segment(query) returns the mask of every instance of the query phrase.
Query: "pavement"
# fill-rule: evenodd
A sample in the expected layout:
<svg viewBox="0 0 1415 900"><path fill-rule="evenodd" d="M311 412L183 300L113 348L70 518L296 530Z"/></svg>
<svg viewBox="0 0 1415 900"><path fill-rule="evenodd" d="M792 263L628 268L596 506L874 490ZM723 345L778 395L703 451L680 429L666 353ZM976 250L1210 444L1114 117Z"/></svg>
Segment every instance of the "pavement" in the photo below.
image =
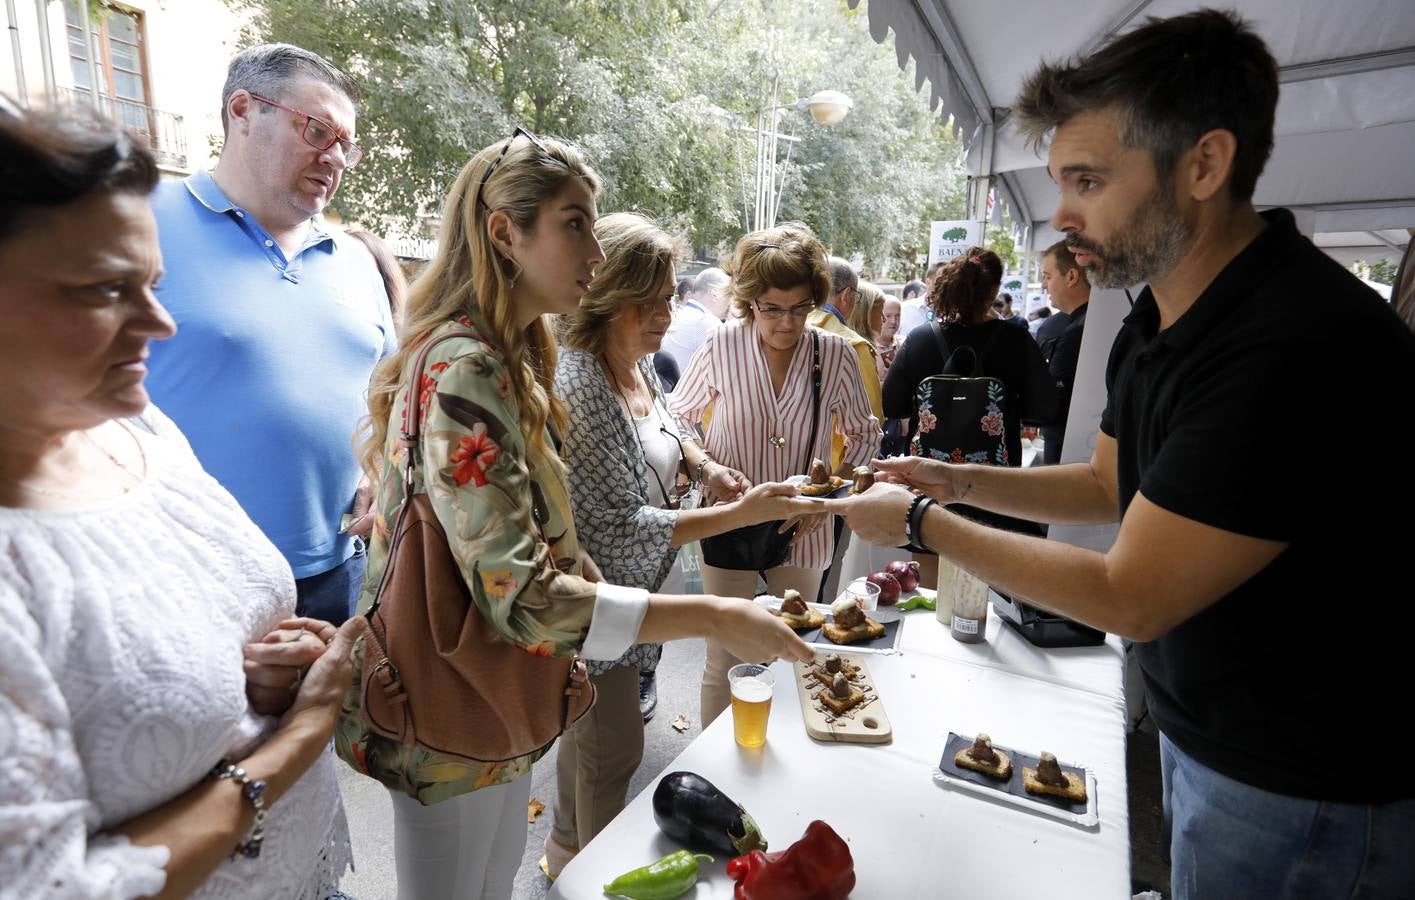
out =
<svg viewBox="0 0 1415 900"><path fill-rule="evenodd" d="M658 706L655 716L646 727L644 760L630 785L631 797L654 785L667 767L702 730L697 718L701 680L705 654L704 640L684 640L667 643L658 671ZM353 840L356 869L341 881L341 890L357 900L395 900L397 894L393 850L392 808L386 789L381 785L340 763L337 768ZM549 884L537 865L550 824L555 794L555 747L550 753L533 766L531 796L545 804L547 810L528 826L527 841L512 900L540 900L547 895ZM682 734L670 726L679 713L687 717L692 725Z"/></svg>
<svg viewBox="0 0 1415 900"><path fill-rule="evenodd" d="M705 645L702 640L686 640L668 643L658 670L659 700L656 716L646 727L644 761L630 786L631 797L653 786L666 768L702 730L697 715ZM352 833L356 870L345 877L340 887L356 900L395 900L397 895L393 851L391 803L382 785L356 773L341 763L337 770ZM1169 865L1163 857L1160 835L1161 799L1158 744L1152 725L1144 724L1127 739L1127 770L1131 827L1132 879L1136 890L1153 889L1168 895ZM531 796L546 805L546 811L528 826L528 837L513 895L514 900L540 900L547 895L548 883L537 866L549 828L555 792L555 749L533 767ZM690 719L691 727L681 734L670 726L679 713Z"/></svg>

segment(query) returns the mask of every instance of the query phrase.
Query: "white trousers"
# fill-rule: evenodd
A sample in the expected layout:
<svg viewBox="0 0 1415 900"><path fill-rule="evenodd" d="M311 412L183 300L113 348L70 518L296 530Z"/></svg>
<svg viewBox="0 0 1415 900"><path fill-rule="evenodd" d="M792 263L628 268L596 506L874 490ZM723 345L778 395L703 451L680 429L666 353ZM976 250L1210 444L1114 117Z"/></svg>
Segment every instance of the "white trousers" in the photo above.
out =
<svg viewBox="0 0 1415 900"><path fill-rule="evenodd" d="M395 829L395 855L399 900L510 900L524 851L527 836L526 813L532 779L527 774L510 783L481 789L428 806L398 791L391 791Z"/></svg>

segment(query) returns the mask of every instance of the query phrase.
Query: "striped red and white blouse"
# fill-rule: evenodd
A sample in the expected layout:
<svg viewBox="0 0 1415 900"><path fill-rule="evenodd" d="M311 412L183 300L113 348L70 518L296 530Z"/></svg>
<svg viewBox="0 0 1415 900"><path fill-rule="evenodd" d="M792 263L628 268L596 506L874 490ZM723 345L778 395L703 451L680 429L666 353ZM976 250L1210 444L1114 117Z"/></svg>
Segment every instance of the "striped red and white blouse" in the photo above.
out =
<svg viewBox="0 0 1415 900"><path fill-rule="evenodd" d="M845 462L852 467L868 463L880 449L880 424L873 414L864 388L855 351L845 339L808 325L797 345L780 396L775 395L766 358L755 326L747 320L735 318L712 332L694 354L669 400L669 409L686 427L697 428L710 404L712 410L703 445L715 459L744 473L755 484L781 481L792 475L804 474L811 458L830 459L832 424L845 436ZM787 565L823 569L829 562L834 525L827 524L793 546ZM814 448L807 449L811 428L811 332L819 335L822 373L820 416Z"/></svg>

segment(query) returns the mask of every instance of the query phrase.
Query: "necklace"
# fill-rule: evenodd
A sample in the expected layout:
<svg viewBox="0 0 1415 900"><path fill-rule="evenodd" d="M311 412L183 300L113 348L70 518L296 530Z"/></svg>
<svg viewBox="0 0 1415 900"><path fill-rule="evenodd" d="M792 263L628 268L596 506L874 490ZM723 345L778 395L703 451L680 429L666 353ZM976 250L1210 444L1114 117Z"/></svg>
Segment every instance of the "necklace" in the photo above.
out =
<svg viewBox="0 0 1415 900"><path fill-rule="evenodd" d="M682 498L675 493L670 494L657 470L649 459L641 437L629 401L606 359L602 363L619 398L623 402L625 410L630 419L630 429L633 433L645 465L653 475L666 508L671 509L681 509ZM660 421L660 432L668 434L677 441L677 437L670 432L663 426L656 395L650 387L650 414L658 417ZM681 443L679 441L680 461L683 457Z"/></svg>
<svg viewBox="0 0 1415 900"><path fill-rule="evenodd" d="M148 468L148 462L141 442L119 421L119 427L132 438L138 451L142 467L141 472L135 472L95 439L88 430L82 432L83 437L107 457L114 466L130 479L131 483L123 484L116 493L87 494L53 489L31 484L18 485L25 490L35 493L67 500L82 501L100 500L125 495L145 479Z"/></svg>

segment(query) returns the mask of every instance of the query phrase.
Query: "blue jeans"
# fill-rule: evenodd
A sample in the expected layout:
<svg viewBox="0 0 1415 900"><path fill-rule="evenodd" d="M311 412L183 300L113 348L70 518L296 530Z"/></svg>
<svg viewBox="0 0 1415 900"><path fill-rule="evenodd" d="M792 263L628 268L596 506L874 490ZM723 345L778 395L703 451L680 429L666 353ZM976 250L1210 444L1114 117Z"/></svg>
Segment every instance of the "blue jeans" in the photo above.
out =
<svg viewBox="0 0 1415 900"><path fill-rule="evenodd" d="M1409 898L1415 895L1415 799L1381 804L1333 803L1297 798L1265 791L1226 777L1197 762L1160 734L1166 832L1170 835L1172 896L1178 900L1207 900L1211 898ZM1349 777L1405 778L1404 763L1362 776L1343 776L1322 762L1342 743L1338 737L1335 746L1312 745L1312 778ZM1349 761L1357 771L1366 767L1359 757Z"/></svg>
<svg viewBox="0 0 1415 900"><path fill-rule="evenodd" d="M339 626L353 615L361 588L366 562L366 546L360 538L354 537L355 554L334 568L319 574L296 580L297 594L297 615L323 620Z"/></svg>

